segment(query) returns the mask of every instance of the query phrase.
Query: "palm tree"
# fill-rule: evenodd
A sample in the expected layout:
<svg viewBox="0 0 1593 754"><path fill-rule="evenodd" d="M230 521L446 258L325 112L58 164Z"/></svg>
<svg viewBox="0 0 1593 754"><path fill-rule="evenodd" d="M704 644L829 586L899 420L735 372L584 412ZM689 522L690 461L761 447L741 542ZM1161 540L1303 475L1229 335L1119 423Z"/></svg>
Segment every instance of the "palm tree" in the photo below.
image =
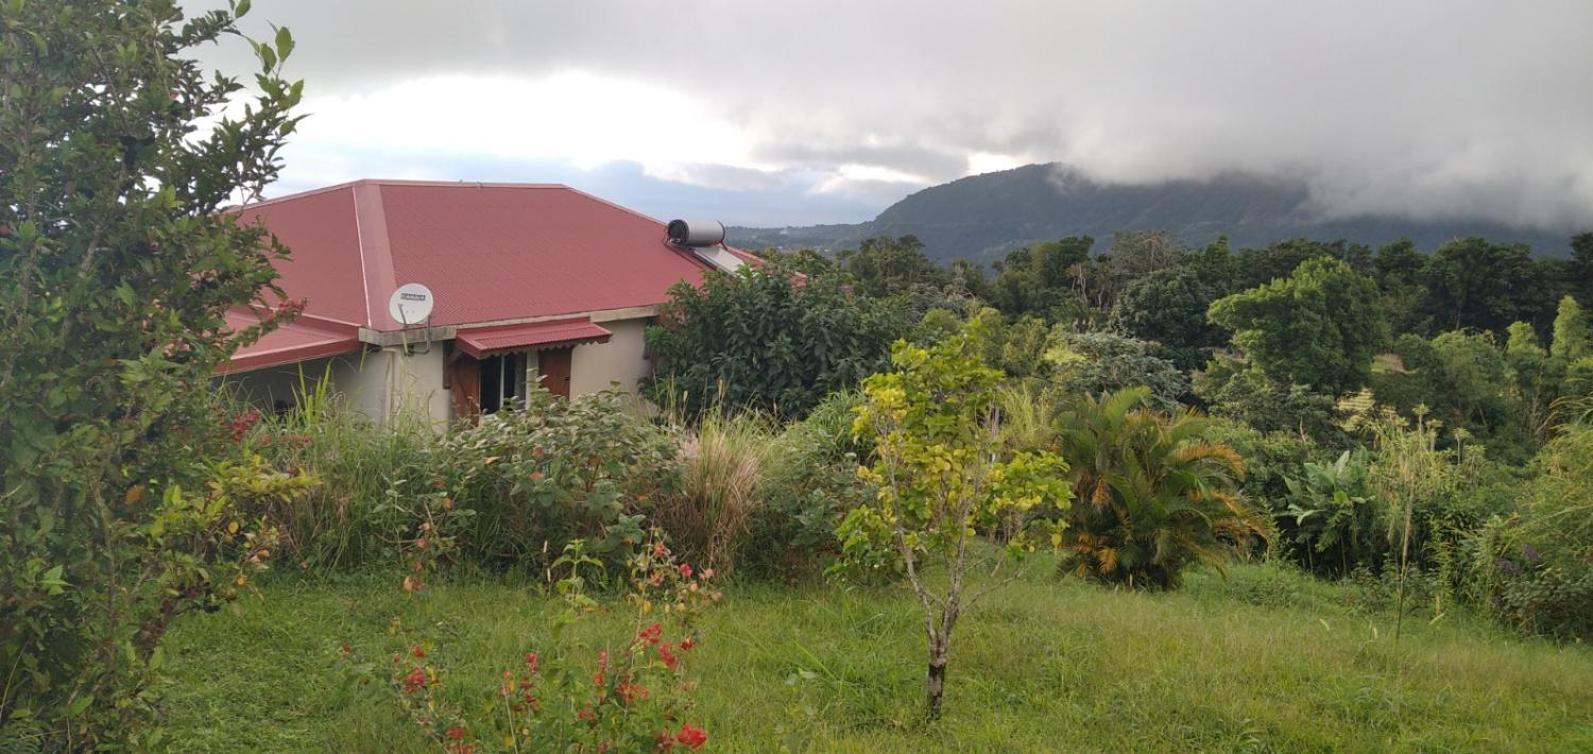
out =
<svg viewBox="0 0 1593 754"><path fill-rule="evenodd" d="M1080 576L1136 587L1175 588L1185 567L1197 562L1220 568L1227 558L1250 545L1254 537L1270 537L1271 522L1247 504L1236 489L1244 474L1243 460L1233 448L1203 439L1210 422L1202 416L1182 408L1172 415L1148 408L1150 392L1147 388L1130 388L1097 398L1086 395L1057 416L1057 443L1070 466L1076 501L1068 513L1063 545L1075 560Z"/></svg>

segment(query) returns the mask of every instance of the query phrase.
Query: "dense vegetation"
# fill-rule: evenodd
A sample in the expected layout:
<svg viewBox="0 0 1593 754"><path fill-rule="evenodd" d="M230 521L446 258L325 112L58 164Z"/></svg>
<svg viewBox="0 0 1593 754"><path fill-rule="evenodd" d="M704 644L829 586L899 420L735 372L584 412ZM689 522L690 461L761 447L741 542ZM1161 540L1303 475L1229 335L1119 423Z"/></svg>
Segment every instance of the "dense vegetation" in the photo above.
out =
<svg viewBox="0 0 1593 754"><path fill-rule="evenodd" d="M241 696L220 734L242 740L309 701L333 723L273 744L448 752L694 750L710 742L833 749L916 748L1002 741L1039 748L1078 735L1081 748L1575 748L1590 744L1587 639L1593 635L1593 345L1593 233L1573 238L1571 259L1533 258L1523 246L1464 237L1424 255L1413 244L1299 240L1233 251L1224 239L1193 249L1163 231L1122 230L1103 251L1081 236L1016 249L995 265L933 263L918 238L874 238L843 254L768 252L765 263L677 289L648 338L661 368L647 400L610 391L566 400L536 389L524 405L442 432L401 415L378 427L308 374L291 409L267 415L207 386L227 354L275 323L229 333L223 312L270 297L275 241L220 210L273 180L300 88L277 77L292 36L253 43L262 65L250 106L196 134L192 124L245 98L236 81L206 78L183 51L230 34L246 3L184 23L170 2L7 5L0 61L12 86L0 111L0 445L0 751L216 749L213 694ZM266 563L278 564L278 582L250 592ZM181 686L162 680L175 646Z"/></svg>

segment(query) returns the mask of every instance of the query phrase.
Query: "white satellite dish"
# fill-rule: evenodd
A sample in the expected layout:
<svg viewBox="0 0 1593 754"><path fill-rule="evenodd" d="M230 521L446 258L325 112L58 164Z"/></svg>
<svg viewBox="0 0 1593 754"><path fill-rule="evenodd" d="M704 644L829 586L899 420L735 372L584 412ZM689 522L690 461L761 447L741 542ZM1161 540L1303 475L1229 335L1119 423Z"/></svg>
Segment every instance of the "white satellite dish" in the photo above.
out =
<svg viewBox="0 0 1593 754"><path fill-rule="evenodd" d="M393 319L404 326L421 324L427 321L433 312L434 298L432 293L425 285L418 283L408 283L395 290L389 301L389 312Z"/></svg>

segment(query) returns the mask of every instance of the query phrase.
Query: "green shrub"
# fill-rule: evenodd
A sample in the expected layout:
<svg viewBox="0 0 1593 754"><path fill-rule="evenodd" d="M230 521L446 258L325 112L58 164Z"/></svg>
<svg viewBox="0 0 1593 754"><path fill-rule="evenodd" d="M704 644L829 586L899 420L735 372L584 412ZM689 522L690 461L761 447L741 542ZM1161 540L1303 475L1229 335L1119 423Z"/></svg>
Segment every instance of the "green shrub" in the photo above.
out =
<svg viewBox="0 0 1593 754"><path fill-rule="evenodd" d="M1359 565L1380 570L1389 550L1385 522L1367 484L1369 454L1363 449L1343 452L1332 464L1304 462L1298 475L1285 478L1289 493L1273 508L1280 531L1279 540L1292 560L1313 574L1342 578Z"/></svg>
<svg viewBox="0 0 1593 754"><path fill-rule="evenodd" d="M676 285L656 327L648 329L648 342L661 363L659 379L644 388L659 405L678 406L692 416L717 406L749 407L790 416L802 416L830 391L851 388L887 363L889 343L908 332L908 321L899 306L853 293L838 275L820 275L799 280L788 270L747 265L734 275L709 273L701 286Z"/></svg>
<svg viewBox="0 0 1593 754"><path fill-rule="evenodd" d="M646 517L659 498L679 488L678 446L676 436L629 409L630 396L612 390L566 400L539 388L530 392L523 410L503 411L483 418L477 427L456 429L436 445L427 464L433 478L422 481L437 484L457 506L475 512L461 538L463 554L491 567L542 572L571 540L584 539L587 552L611 566L620 564L646 536Z"/></svg>
<svg viewBox="0 0 1593 754"><path fill-rule="evenodd" d="M1278 504L1289 494L1288 479L1296 475L1307 460L1321 460L1322 449L1298 433L1282 432L1262 432L1242 422L1231 419L1212 418L1207 429L1207 441L1232 447L1244 459L1246 472L1241 488L1248 501L1276 512Z"/></svg>
<svg viewBox="0 0 1593 754"><path fill-rule="evenodd" d="M750 523L750 533L740 558L750 572L761 577L793 580L820 572L840 551L834 528L848 511L872 498L872 489L858 478L857 469L873 452L867 438L855 439L852 429L856 408L863 400L857 392L838 392L824 399L804 420L787 425L774 442L764 492L765 505Z"/></svg>
<svg viewBox="0 0 1593 754"><path fill-rule="evenodd" d="M261 227L240 224L224 207L260 194L280 172L279 150L295 126L301 87L278 74L294 43L285 28L270 43L247 40L261 60L247 86L196 61L199 51L241 34L235 20L246 2L187 18L177 1L84 0L77 2L8 2L0 13L0 78L6 89L0 119L0 415L0 689L0 737L28 728L38 736L25 742L46 750L144 749L159 746L154 691L165 628L183 613L213 608L236 594L236 584L268 551L269 534L238 515L243 498L283 481L222 447L205 387L219 365L277 321L237 331L226 322L226 311L272 296L273 260L286 253Z"/></svg>
<svg viewBox="0 0 1593 754"><path fill-rule="evenodd" d="M1322 446L1343 448L1346 438L1338 425L1333 397L1300 384L1290 384L1271 377L1255 366L1225 354L1218 354L1211 359L1203 371L1194 376L1193 391L1206 406L1211 415L1242 422L1264 433L1288 433L1311 439Z"/></svg>
<svg viewBox="0 0 1593 754"><path fill-rule="evenodd" d="M1534 463L1536 475L1525 487L1517 513L1494 520L1479 538L1474 575L1485 604L1500 621L1528 633L1583 639L1593 638L1593 426L1573 425L1546 446Z"/></svg>

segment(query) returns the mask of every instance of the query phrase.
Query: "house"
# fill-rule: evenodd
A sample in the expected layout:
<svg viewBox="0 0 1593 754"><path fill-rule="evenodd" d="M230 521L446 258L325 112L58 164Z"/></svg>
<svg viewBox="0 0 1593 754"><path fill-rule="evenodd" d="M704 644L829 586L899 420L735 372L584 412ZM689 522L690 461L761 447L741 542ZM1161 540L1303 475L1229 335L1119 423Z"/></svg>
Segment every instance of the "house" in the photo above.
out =
<svg viewBox="0 0 1593 754"><path fill-rule="evenodd" d="M566 186L364 180L247 205L236 211L243 222L261 222L291 250L291 259L278 263L279 283L289 301L303 302L303 311L291 322L236 353L225 369L225 380L250 399L268 405L290 404L300 383L329 376L333 389L380 422L403 410L419 410L438 423L497 410L523 398L534 380L564 397L616 387L632 391L652 370L643 332L678 281L698 284L709 269L734 270L757 259L723 244L723 227L715 222L661 222ZM257 324L262 312L241 309L228 314L234 329Z"/></svg>

